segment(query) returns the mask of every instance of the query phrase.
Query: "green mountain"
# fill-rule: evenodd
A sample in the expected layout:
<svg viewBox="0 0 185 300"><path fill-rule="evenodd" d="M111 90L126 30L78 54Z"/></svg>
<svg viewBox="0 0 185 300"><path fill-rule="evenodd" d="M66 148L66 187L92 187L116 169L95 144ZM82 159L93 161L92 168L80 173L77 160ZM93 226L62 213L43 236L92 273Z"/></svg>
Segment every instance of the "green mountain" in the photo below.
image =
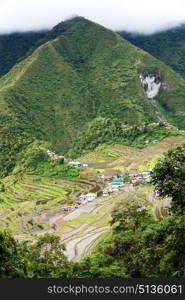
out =
<svg viewBox="0 0 185 300"><path fill-rule="evenodd" d="M44 38L46 34L45 30L40 32L29 32L21 33L1 34L0 37L0 76L2 76L6 74L11 68L25 56L28 51L37 45L38 41Z"/></svg>
<svg viewBox="0 0 185 300"><path fill-rule="evenodd" d="M184 118L185 108L184 96L185 92L185 82L180 75L149 54L131 44L112 31L78 16L77 18L58 24L44 39L41 45L34 50L29 56L11 69L9 73L0 79L0 118L2 125L3 138L6 139L5 131L12 133L9 125L19 132L28 134L28 136L49 142L55 150L64 153L71 147L72 142L83 127L98 117L111 118L124 124L133 125L158 121L159 115L180 128L185 128L185 122ZM159 94L155 98L155 104L147 98L146 85L141 85L141 73L143 78L153 76L155 85L160 84ZM4 132L3 121L7 126ZM1 150L4 151L4 145Z"/></svg>
<svg viewBox="0 0 185 300"><path fill-rule="evenodd" d="M123 31L118 33L135 45L148 52L168 65L181 75L181 76L185 78L185 62L184 58L185 54L185 24L168 30L159 32L149 35L135 34Z"/></svg>

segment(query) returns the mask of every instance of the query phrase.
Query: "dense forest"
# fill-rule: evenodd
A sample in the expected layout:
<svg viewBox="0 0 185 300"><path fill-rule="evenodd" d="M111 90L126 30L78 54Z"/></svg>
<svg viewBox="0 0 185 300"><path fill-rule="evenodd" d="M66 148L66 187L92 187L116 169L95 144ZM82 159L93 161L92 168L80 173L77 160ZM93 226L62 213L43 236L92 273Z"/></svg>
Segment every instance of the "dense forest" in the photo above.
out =
<svg viewBox="0 0 185 300"><path fill-rule="evenodd" d="M0 76L2 76L6 74L13 66L24 58L27 53L31 48L36 46L39 40L43 39L46 33L45 31L41 32L36 32L15 33L7 34L1 34L0 37Z"/></svg>
<svg viewBox="0 0 185 300"><path fill-rule="evenodd" d="M183 25L159 32L149 35L145 35L134 33L124 32L126 31L119 32L120 35L135 45L144 50L148 52L168 65L181 75L181 76L185 78L185 63L184 59L185 51L185 25Z"/></svg>

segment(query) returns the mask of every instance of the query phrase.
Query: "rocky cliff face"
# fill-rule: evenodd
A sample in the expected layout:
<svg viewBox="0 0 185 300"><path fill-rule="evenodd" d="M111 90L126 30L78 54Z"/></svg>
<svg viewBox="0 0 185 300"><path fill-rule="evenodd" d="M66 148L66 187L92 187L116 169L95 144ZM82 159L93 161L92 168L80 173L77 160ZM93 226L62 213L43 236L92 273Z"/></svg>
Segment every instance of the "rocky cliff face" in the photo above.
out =
<svg viewBox="0 0 185 300"><path fill-rule="evenodd" d="M152 99L156 97L159 93L162 83L161 77L155 74L144 72L142 73L141 73L139 77L140 77L141 83L147 94L148 99Z"/></svg>
<svg viewBox="0 0 185 300"><path fill-rule="evenodd" d="M144 72L139 75L139 76L142 85L145 90L149 101L153 108L155 114L158 120L160 121L164 118L163 117L160 111L158 110L155 98L159 93L162 86L162 81L159 75L154 74L152 73Z"/></svg>

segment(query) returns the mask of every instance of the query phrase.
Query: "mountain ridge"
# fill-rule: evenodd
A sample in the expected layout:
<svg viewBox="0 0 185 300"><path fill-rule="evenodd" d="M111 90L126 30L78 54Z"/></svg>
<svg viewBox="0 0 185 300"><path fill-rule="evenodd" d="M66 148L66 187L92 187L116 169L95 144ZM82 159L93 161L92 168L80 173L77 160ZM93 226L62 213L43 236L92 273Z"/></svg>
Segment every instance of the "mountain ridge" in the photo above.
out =
<svg viewBox="0 0 185 300"><path fill-rule="evenodd" d="M0 78L0 104L2 109L1 118L9 116L29 135L50 143L54 150L65 153L69 150L77 134L90 122L99 117L110 117L128 125L134 125L156 121L156 116L139 77L141 72L159 75L162 81L162 87L159 94L156 98L157 108L169 121L183 129L185 125L183 115L175 115L179 111L185 111L184 98L185 82L180 75L152 56L123 39L116 33L90 21L79 17L57 25L51 33L52 38L41 45L25 59L15 66L4 76ZM55 33L64 32L57 37Z"/></svg>
<svg viewBox="0 0 185 300"><path fill-rule="evenodd" d="M6 34L0 34L0 76L2 76L6 74L15 64L19 62L25 57L27 52L37 44L39 40L43 39L46 33L45 31L36 31L32 32L23 32L25 33L18 32Z"/></svg>

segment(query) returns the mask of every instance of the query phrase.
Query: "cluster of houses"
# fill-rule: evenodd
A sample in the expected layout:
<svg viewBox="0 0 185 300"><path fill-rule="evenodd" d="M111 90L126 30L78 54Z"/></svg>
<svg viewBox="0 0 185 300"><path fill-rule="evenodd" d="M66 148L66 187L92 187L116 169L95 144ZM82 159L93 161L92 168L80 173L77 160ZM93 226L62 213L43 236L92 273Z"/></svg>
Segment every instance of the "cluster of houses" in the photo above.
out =
<svg viewBox="0 0 185 300"><path fill-rule="evenodd" d="M85 204L89 202L92 202L96 197L97 199L97 194L95 193L87 193L89 194L84 194L80 195L78 200L77 203L80 204Z"/></svg>
<svg viewBox="0 0 185 300"><path fill-rule="evenodd" d="M133 174L125 177L125 174L120 175L119 177L110 175L102 175L101 177L106 184L105 188L103 189L102 194L103 197L107 197L112 193L116 193L120 191L126 191L129 189L133 189L135 185L149 183L151 182L150 169L149 171L140 173ZM92 201L97 198L97 193L88 193L86 194L81 194L78 198L75 205L63 207L63 211L66 212L70 212L78 208L82 205ZM67 164L76 168L87 167L88 167L88 164L77 161L71 161ZM47 155L51 158L58 160L56 159L63 159L64 161L64 156L57 155L55 152L50 152L52 151L47 150ZM139 207L139 211L140 210L146 209L141 204L141 207Z"/></svg>
<svg viewBox="0 0 185 300"><path fill-rule="evenodd" d="M129 181L124 180L124 175L123 175L118 178L119 177L109 175L105 176L103 174L102 178L107 184L103 191L103 197L107 197L112 193L117 192L126 191L134 189L134 185L135 186L139 184L143 184L150 183L151 181L151 176L150 174L151 170L147 172L138 173L130 175L130 179ZM142 211L145 210L145 206L142 204L138 206L138 211ZM128 180L128 176L127 179Z"/></svg>
<svg viewBox="0 0 185 300"><path fill-rule="evenodd" d="M78 204L71 206L67 206L63 207L63 211L65 212L69 212L73 211L81 206Z"/></svg>
<svg viewBox="0 0 185 300"><path fill-rule="evenodd" d="M77 161L72 161L68 163L70 164L69 165L77 168L84 167L88 167L88 164L79 162Z"/></svg>
<svg viewBox="0 0 185 300"><path fill-rule="evenodd" d="M57 160L63 160L64 162L64 156L60 156L55 153L56 152L50 152L52 151L48 150L46 152L49 157Z"/></svg>
<svg viewBox="0 0 185 300"><path fill-rule="evenodd" d="M56 153L49 150L46 151L48 157L49 157L56 160L63 160L64 162L65 157L60 155L57 155ZM84 167L88 167L88 164L87 163L83 163L76 161L70 161L68 164L73 167L78 168Z"/></svg>
<svg viewBox="0 0 185 300"><path fill-rule="evenodd" d="M110 183L118 185L123 183L124 184L132 184L136 185L138 183L150 183L151 181L151 170L153 169L150 169L146 172L138 173L129 175L129 179L125 180L125 175L123 174L118 177L117 176L107 175L102 175L101 178L106 182L112 182Z"/></svg>
<svg viewBox="0 0 185 300"><path fill-rule="evenodd" d="M149 144L150 142L148 140L144 140L142 143L145 145ZM159 140L155 140L151 141L152 144L156 144L158 141Z"/></svg>
<svg viewBox="0 0 185 300"><path fill-rule="evenodd" d="M150 171L146 172L144 172L130 175L129 178L130 178L128 182L128 177L127 176L127 181L125 180L126 178L123 174L118 178L117 176L107 175L102 175L102 178L106 184L105 188L103 189L102 194L103 197L107 197L112 193L116 193L122 191L126 191L134 189L134 185L141 184L150 183L151 181ZM70 212L80 207L81 205L86 204L89 202L91 202L98 197L96 193L88 193L86 194L81 194L78 198L75 205L63 207L63 211L66 212ZM145 205L141 205L138 207L138 211L141 211L145 209Z"/></svg>
<svg viewBox="0 0 185 300"><path fill-rule="evenodd" d="M131 189L133 188L133 184L129 182L121 182L119 183L110 183L104 188L102 196L105 197L109 196L112 193L116 193L120 191L126 191L128 188Z"/></svg>
<svg viewBox="0 0 185 300"><path fill-rule="evenodd" d="M119 178L115 176L107 175L108 176L102 175L102 179L107 183L106 187L103 189L103 193L102 196L105 197L109 196L111 193L115 193L121 191L122 189L122 191L129 188L132 188L133 186L132 182L128 182L124 180L124 175L120 176Z"/></svg>
<svg viewBox="0 0 185 300"><path fill-rule="evenodd" d="M131 181L133 184L134 185L149 183L150 183L152 179L149 171L147 172L138 173L131 175Z"/></svg>
<svg viewBox="0 0 185 300"><path fill-rule="evenodd" d="M89 202L92 202L96 197L97 199L97 194L95 193L88 193L87 195L83 194L79 196L77 201L75 202L77 203L71 206L65 206L62 208L63 212L70 212L74 211L74 210L79 208L81 205L86 204Z"/></svg>
<svg viewBox="0 0 185 300"><path fill-rule="evenodd" d="M108 176L102 175L102 177L101 177L107 184L103 191L103 197L106 197L111 193L127 190L132 188L137 185L142 184L150 183L151 182L151 178L150 171L146 172L145 172L133 174L129 176L130 178L130 180L129 181L124 179L124 175L120 176L119 178L115 176L107 175Z"/></svg>

